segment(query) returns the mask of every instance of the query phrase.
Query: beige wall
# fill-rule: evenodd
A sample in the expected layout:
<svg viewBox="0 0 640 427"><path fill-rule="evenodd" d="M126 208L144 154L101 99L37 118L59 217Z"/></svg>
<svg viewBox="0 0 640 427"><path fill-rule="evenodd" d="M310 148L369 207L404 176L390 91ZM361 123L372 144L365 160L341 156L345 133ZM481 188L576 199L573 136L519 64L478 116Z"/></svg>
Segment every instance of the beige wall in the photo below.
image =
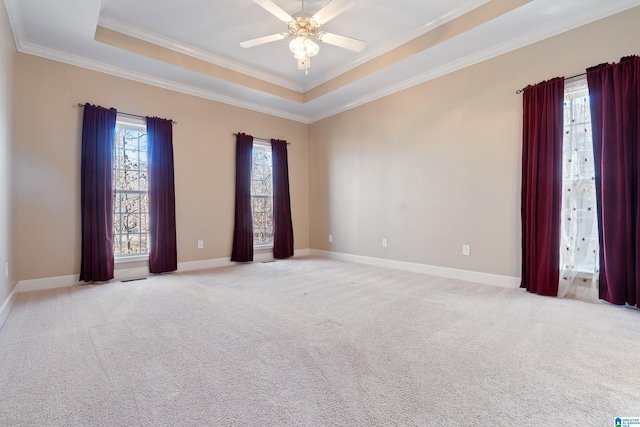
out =
<svg viewBox="0 0 640 427"><path fill-rule="evenodd" d="M520 276L520 196L521 96L514 94L515 89L559 75L582 73L586 67L638 52L640 8L635 9L465 69L309 125L294 122L15 52L6 25L2 25L3 52L0 59L0 161L6 165L9 140L15 142L11 159L13 178L13 247L10 238L8 202L0 210L0 262L10 262L15 275L0 290L6 296L16 281L78 274L80 258L79 187L81 111L75 104L88 102L133 113L171 118L179 122L174 129L179 262L224 258L230 256L233 224L234 131L290 140L290 174L296 249L312 248L511 276ZM0 198L8 200L9 173L0 176ZM462 244L471 244L471 257L462 256ZM204 239L205 249L197 250L196 240ZM381 248L381 238L388 238L389 248ZM10 78L14 59L15 81ZM13 133L6 125L13 120ZM332 234L333 244L326 240Z"/></svg>
<svg viewBox="0 0 640 427"><path fill-rule="evenodd" d="M311 248L517 277L520 273L521 96L514 93L516 89L557 76L570 76L584 72L585 68L603 62L618 61L621 56L640 53L640 7L417 86L310 125L310 224ZM462 244L471 244L471 256L462 256ZM388 248L382 248L381 239L388 238ZM328 242L328 234L333 234L333 243Z"/></svg>
<svg viewBox="0 0 640 427"><path fill-rule="evenodd" d="M16 146L14 155L16 207L15 229L17 237L16 258L16 279L21 280L79 274L80 256L80 139L82 112L75 104L87 102L131 113L169 118L179 122L174 128L174 146L177 217L178 261L185 262L229 257L231 253L234 209L235 140L231 133L244 132L261 137L285 139L290 142L289 157L293 223L296 249L309 248L308 214L308 126L303 124L127 80L24 54L17 54L14 110ZM204 240L204 249L197 249L198 239Z"/></svg>
<svg viewBox="0 0 640 427"><path fill-rule="evenodd" d="M4 7L0 5L0 308L2 306L15 286L13 258L11 254L14 239L12 234L11 221L11 165L10 156L11 152L12 132L11 127L12 115L13 62L16 55L16 50L7 15ZM6 276L5 268L9 264L9 277Z"/></svg>

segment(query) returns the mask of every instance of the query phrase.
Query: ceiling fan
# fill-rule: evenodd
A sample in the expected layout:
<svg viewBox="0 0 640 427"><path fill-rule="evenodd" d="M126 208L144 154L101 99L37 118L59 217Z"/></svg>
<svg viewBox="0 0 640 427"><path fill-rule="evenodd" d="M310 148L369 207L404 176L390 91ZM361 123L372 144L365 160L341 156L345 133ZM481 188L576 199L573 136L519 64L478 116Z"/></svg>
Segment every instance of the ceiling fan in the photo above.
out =
<svg viewBox="0 0 640 427"><path fill-rule="evenodd" d="M241 47L248 48L291 37L295 37L289 44L290 49L298 61L298 69L303 70L307 73L310 66L310 58L319 52L319 46L310 37L314 37L319 41L356 52L360 52L364 48L366 43L360 40L331 33L319 31L319 27L354 5L358 0L332 0L311 17L305 16L292 17L271 0L252 0L257 4L284 22L287 26L288 31L240 42ZM304 12L304 0L302 0L302 9Z"/></svg>

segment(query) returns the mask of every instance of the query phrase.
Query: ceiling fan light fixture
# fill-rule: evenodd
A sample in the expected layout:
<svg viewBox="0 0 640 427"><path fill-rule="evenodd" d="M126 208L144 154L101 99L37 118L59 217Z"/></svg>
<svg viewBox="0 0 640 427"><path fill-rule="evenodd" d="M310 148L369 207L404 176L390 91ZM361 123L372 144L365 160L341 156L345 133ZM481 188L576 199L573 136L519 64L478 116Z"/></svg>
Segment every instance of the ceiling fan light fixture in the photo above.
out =
<svg viewBox="0 0 640 427"><path fill-rule="evenodd" d="M319 51L319 46L314 42L310 39L307 38L304 42L305 48L307 53L309 57L312 57L316 55Z"/></svg>
<svg viewBox="0 0 640 427"><path fill-rule="evenodd" d="M291 41L289 45L290 50L294 55L294 57L298 59L303 58L306 56L306 52L305 41L303 37L297 37Z"/></svg>
<svg viewBox="0 0 640 427"><path fill-rule="evenodd" d="M290 42L289 46L291 51L294 55L294 58L299 61L298 68L301 69L309 69L309 61L310 57L317 55L319 51L319 46L307 37L303 35L304 36L298 36ZM301 68L302 65L305 68Z"/></svg>
<svg viewBox="0 0 640 427"><path fill-rule="evenodd" d="M358 52L364 48L365 42L347 37L319 31L319 27L336 16L355 4L358 0L329 0L327 4L311 17L303 16L293 17L276 5L273 0L252 0L256 3L287 24L288 32L271 35L241 42L241 46L247 48L290 37L294 38L289 44L290 51L294 54L294 58L298 61L298 69L308 71L310 64L310 58L319 53L319 45L310 39L314 37L319 41ZM304 0L302 0L302 13L304 13Z"/></svg>

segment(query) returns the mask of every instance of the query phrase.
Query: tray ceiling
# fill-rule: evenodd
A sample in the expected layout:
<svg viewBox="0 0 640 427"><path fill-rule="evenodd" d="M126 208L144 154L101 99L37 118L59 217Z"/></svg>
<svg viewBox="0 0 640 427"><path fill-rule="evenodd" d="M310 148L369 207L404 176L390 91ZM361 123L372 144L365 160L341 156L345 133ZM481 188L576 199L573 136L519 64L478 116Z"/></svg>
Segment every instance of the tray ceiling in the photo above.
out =
<svg viewBox="0 0 640 427"><path fill-rule="evenodd" d="M308 75L300 71L288 47L289 40L281 40L247 49L240 47L239 42L287 30L285 24L251 0L135 0L4 0L19 51L306 123L318 120L397 91L630 8L640 5L640 0L424 0L358 0L355 5L322 26L323 30L366 41L366 47L358 53L321 43L318 55L312 58ZM311 15L327 4L327 0L273 0L277 5L292 16Z"/></svg>

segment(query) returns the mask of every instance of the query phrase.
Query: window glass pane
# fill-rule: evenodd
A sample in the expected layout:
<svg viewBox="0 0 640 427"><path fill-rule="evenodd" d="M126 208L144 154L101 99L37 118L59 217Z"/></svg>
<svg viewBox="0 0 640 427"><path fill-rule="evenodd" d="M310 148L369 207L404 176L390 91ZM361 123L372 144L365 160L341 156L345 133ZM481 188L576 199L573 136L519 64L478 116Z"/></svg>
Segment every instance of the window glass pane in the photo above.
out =
<svg viewBox="0 0 640 427"><path fill-rule="evenodd" d="M121 189L128 190L137 190L139 182L139 173L134 169L128 170L130 171L125 171L123 179L123 188Z"/></svg>
<svg viewBox="0 0 640 427"><path fill-rule="evenodd" d="M148 253L148 197L147 142L144 127L134 127L118 122L114 150L114 255L124 255Z"/></svg>
<svg viewBox="0 0 640 427"><path fill-rule="evenodd" d="M271 197L269 198L264 200L264 211L271 220L273 209L273 201Z"/></svg>
<svg viewBox="0 0 640 427"><path fill-rule="evenodd" d="M149 229L148 216L149 216L148 209L149 204L148 203L148 194L141 194L141 210L140 208L141 216L141 232L145 235L149 233Z"/></svg>
<svg viewBox="0 0 640 427"><path fill-rule="evenodd" d="M272 212L272 168L271 147L254 143L253 149L251 187L252 201L253 229L254 229L254 245L272 243L273 239Z"/></svg>
<svg viewBox="0 0 640 427"><path fill-rule="evenodd" d="M597 300L597 288L599 251L596 208L594 167L589 99L586 80L575 84L569 84L565 89L563 155L562 222L561 231L560 264L560 276L558 296L572 296L582 299Z"/></svg>

